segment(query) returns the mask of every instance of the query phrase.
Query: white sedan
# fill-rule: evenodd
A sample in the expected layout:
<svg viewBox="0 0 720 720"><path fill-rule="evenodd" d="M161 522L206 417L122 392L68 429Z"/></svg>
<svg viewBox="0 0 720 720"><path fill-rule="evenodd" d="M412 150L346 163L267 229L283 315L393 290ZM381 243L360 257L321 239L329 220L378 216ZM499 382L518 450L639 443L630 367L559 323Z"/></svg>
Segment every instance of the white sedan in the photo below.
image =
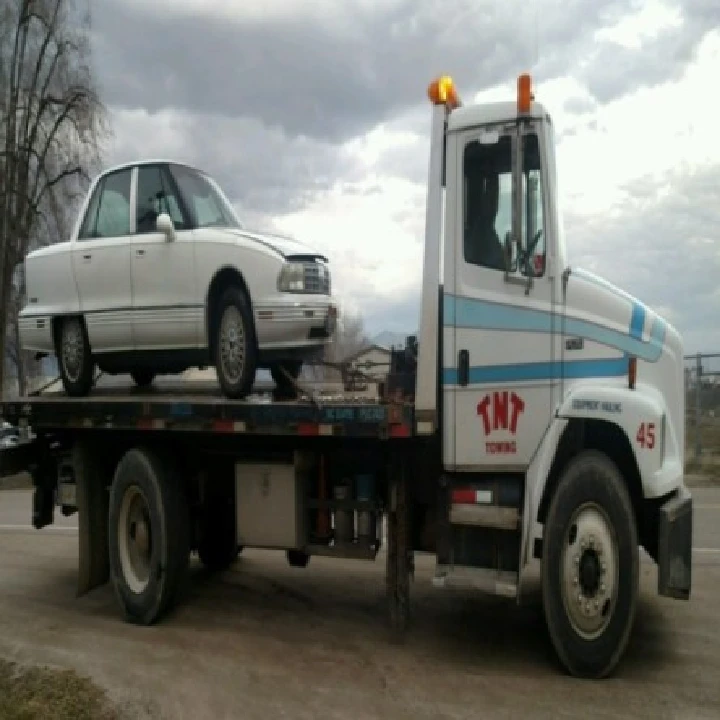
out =
<svg viewBox="0 0 720 720"><path fill-rule="evenodd" d="M251 391L257 367L269 368L277 384L290 390L303 362L320 354L334 333L337 311L332 297L328 259L293 240L245 231L219 185L203 171L171 161L143 161L110 168L95 179L81 208L71 239L28 253L25 263L28 302L18 317L22 348L41 354L56 353L66 393L79 397L91 391L96 367L109 374L130 373L139 386L149 385L157 374L178 373L192 367L215 365L220 386L227 397L240 399Z"/></svg>

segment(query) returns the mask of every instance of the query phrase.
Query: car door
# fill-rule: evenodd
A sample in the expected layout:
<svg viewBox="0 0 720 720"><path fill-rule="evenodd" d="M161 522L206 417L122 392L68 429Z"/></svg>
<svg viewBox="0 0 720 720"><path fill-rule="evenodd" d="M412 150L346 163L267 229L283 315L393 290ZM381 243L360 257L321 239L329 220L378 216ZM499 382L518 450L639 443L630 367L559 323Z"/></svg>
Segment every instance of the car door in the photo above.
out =
<svg viewBox="0 0 720 720"><path fill-rule="evenodd" d="M196 284L194 235L189 216L184 207L165 164L144 164L137 167L137 178L135 234L132 241L131 265L134 296L133 331L136 347L143 350L169 350L197 348L200 340L204 305L197 301ZM170 240L156 228L156 218L162 212L169 214L175 226L175 239Z"/></svg>
<svg viewBox="0 0 720 720"><path fill-rule="evenodd" d="M130 259L131 181L132 169L128 167L109 173L100 179L89 202L72 251L74 272L82 311L85 319L90 344L94 353L133 350L132 325L132 292Z"/></svg>
<svg viewBox="0 0 720 720"><path fill-rule="evenodd" d="M494 468L510 470L527 467L545 431L544 421L550 417L553 385L557 379L553 340L556 321L553 282L545 270L544 173L540 162L542 138L532 132L525 135L525 165L521 191L522 205L522 247L527 249L528 239L541 230L536 247L527 255L527 263L518 262L517 248L513 249L511 266L507 272L504 258L506 233L512 229L512 163L514 138L502 128L491 134L487 128L455 135L449 150L455 152L451 171L455 188L451 222L453 245L444 264L450 271L445 283L444 330L452 357L446 357L443 377L445 406L453 418L454 437L446 443L445 464L457 471L480 471Z"/></svg>

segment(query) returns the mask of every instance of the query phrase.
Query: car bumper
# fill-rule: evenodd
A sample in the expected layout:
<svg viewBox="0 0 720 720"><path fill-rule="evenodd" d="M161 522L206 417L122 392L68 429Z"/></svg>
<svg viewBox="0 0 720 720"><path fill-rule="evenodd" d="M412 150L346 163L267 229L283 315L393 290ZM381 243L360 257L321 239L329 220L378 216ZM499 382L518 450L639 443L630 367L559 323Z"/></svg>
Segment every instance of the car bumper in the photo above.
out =
<svg viewBox="0 0 720 720"><path fill-rule="evenodd" d="M691 590L693 515L693 504L692 497L685 486L681 485L676 493L660 507L658 522L658 595L680 599L689 599Z"/></svg>
<svg viewBox="0 0 720 720"><path fill-rule="evenodd" d="M323 344L329 340L335 332L337 320L337 307L335 302L330 299L318 301L317 297L311 299L304 296L293 302L277 302L260 304L255 307L255 317L259 349L272 349L297 348Z"/></svg>

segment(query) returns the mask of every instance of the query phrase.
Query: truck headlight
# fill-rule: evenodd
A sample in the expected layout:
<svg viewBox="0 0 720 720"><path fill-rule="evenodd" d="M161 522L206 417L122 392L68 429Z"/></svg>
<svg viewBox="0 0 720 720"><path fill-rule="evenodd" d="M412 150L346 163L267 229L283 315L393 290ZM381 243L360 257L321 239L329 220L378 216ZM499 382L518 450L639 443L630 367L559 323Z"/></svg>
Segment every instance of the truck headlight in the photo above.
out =
<svg viewBox="0 0 720 720"><path fill-rule="evenodd" d="M282 292L305 292L305 269L303 263L289 262L284 265L278 277L278 290Z"/></svg>

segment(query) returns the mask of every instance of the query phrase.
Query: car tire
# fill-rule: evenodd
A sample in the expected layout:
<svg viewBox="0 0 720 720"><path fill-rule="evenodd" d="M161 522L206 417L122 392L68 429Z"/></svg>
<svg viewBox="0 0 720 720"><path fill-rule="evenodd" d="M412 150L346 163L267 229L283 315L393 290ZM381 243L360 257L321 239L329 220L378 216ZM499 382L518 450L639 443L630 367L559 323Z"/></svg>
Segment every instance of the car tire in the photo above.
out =
<svg viewBox="0 0 720 720"><path fill-rule="evenodd" d="M184 588L188 570L190 549L190 512L181 477L171 458L145 449L134 448L126 452L118 464L114 476L109 497L109 545L110 575L115 595L128 621L136 624L151 625L166 613Z"/></svg>
<svg viewBox="0 0 720 720"><path fill-rule="evenodd" d="M92 355L85 323L82 317L67 317L59 320L59 326L57 330L56 351L63 386L67 394L75 397L84 396L89 393L93 385L95 365Z"/></svg>
<svg viewBox="0 0 720 720"><path fill-rule="evenodd" d="M155 373L148 369L141 368L134 370L130 373L133 380L138 387L144 388L151 385L155 377Z"/></svg>
<svg viewBox="0 0 720 720"><path fill-rule="evenodd" d="M581 452L568 464L553 495L545 524L542 565L542 595L544 615L551 640L560 661L570 675L586 678L603 678L614 670L626 649L636 613L639 578L639 550L635 514L626 484L617 466L606 454L593 450Z"/></svg>
<svg viewBox="0 0 720 720"><path fill-rule="evenodd" d="M252 390L255 378L257 363L257 353L254 326L251 312L246 295L239 287L231 286L224 291L216 310L215 335L212 339L217 376L223 394L230 399L245 398Z"/></svg>

